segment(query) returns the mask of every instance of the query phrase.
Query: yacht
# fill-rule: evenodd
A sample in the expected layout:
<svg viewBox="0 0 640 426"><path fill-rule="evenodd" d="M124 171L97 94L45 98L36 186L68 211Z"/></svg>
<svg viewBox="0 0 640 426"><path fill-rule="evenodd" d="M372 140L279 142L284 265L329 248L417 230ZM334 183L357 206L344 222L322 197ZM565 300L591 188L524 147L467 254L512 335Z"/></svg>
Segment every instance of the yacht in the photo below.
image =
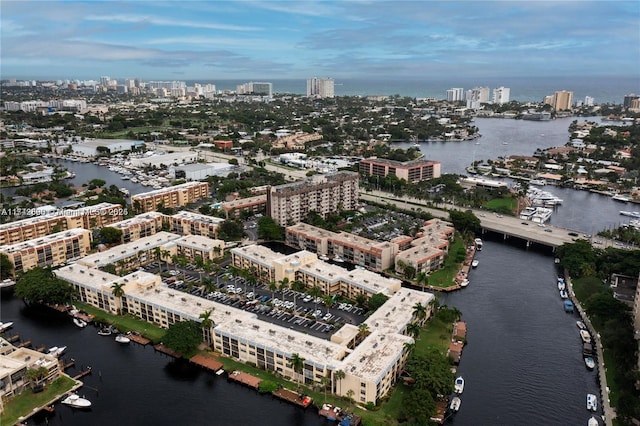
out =
<svg viewBox="0 0 640 426"><path fill-rule="evenodd" d="M577 322L576 320L576 324L578 328L582 330L587 328L586 327L586 326L582 321L578 320Z"/></svg>
<svg viewBox="0 0 640 426"><path fill-rule="evenodd" d="M589 370L593 370L595 367L595 362L593 358L591 357L585 357L584 360L586 366Z"/></svg>
<svg viewBox="0 0 640 426"><path fill-rule="evenodd" d="M591 343L591 337L588 331L586 330L580 330L580 334L581 338L584 343Z"/></svg>
<svg viewBox="0 0 640 426"><path fill-rule="evenodd" d="M65 350L66 350L67 346L60 347L54 346L55 347L51 347L48 351L48 355L51 355L56 357L60 357Z"/></svg>
<svg viewBox="0 0 640 426"><path fill-rule="evenodd" d="M465 384L464 380L462 376L460 376L455 379L454 388L455 392L458 394L462 394L464 389L464 384Z"/></svg>
<svg viewBox="0 0 640 426"><path fill-rule="evenodd" d="M474 259L471 264L472 267L475 268L479 265L479 261Z"/></svg>
<svg viewBox="0 0 640 426"><path fill-rule="evenodd" d="M483 242L480 238L477 238L474 240L477 250L480 251L482 250Z"/></svg>
<svg viewBox="0 0 640 426"><path fill-rule="evenodd" d="M630 195L628 194L616 194L616 195L611 196L612 200L624 202L626 203L627 202L630 200Z"/></svg>
<svg viewBox="0 0 640 426"><path fill-rule="evenodd" d="M411 146L415 147L420 148L420 144L416 142Z"/></svg>
<svg viewBox="0 0 640 426"><path fill-rule="evenodd" d="M568 294L567 294L566 290L561 290L560 292L560 296L562 299L566 299L568 298Z"/></svg>
<svg viewBox="0 0 640 426"><path fill-rule="evenodd" d="M130 339L123 334L119 334L119 335L115 337L115 341L122 344L126 344L130 342Z"/></svg>
<svg viewBox="0 0 640 426"><path fill-rule="evenodd" d="M460 286L463 287L467 287L469 285L470 281L468 279L464 279L460 282Z"/></svg>
<svg viewBox="0 0 640 426"><path fill-rule="evenodd" d="M329 260L328 256L327 256L323 254L319 256L319 259L323 261L325 261Z"/></svg>
<svg viewBox="0 0 640 426"><path fill-rule="evenodd" d="M627 216L640 219L640 212L634 211L620 211L619 213L624 216Z"/></svg>
<svg viewBox="0 0 640 426"><path fill-rule="evenodd" d="M533 179L529 181L529 184L532 185L545 186L546 184L546 180L542 179Z"/></svg>
<svg viewBox="0 0 640 426"><path fill-rule="evenodd" d="M68 405L74 408L87 408L91 407L91 402L88 400L84 398L79 397L77 394L72 393L63 400L61 402L66 405Z"/></svg>
<svg viewBox="0 0 640 426"><path fill-rule="evenodd" d="M333 261L334 260L336 262L341 263L345 261L338 255L334 255Z"/></svg>
<svg viewBox="0 0 640 426"><path fill-rule="evenodd" d="M459 411L461 403L461 399L457 396L456 396L452 398L450 403L449 408L452 412L456 412Z"/></svg>
<svg viewBox="0 0 640 426"><path fill-rule="evenodd" d="M82 328L86 327L87 325L87 323L83 320L79 318L75 317L74 316L73 321L74 323L77 327Z"/></svg>
<svg viewBox="0 0 640 426"><path fill-rule="evenodd" d="M105 336L109 336L113 333L112 332L109 328L103 328L98 331L98 335Z"/></svg>
<svg viewBox="0 0 640 426"><path fill-rule="evenodd" d="M565 290L566 286L563 279L563 281L560 281L559 279L557 286L558 284L558 290L560 291Z"/></svg>
<svg viewBox="0 0 640 426"><path fill-rule="evenodd" d="M589 418L588 422L588 426L599 426L600 424L596 417L593 416Z"/></svg>
<svg viewBox="0 0 640 426"><path fill-rule="evenodd" d="M123 187L118 190L123 194L127 196L131 195L130 194L129 190L126 188Z"/></svg>
<svg viewBox="0 0 640 426"><path fill-rule="evenodd" d="M596 395L592 394L587 394L586 399L586 404L587 410L593 411L597 411L598 404Z"/></svg>
<svg viewBox="0 0 640 426"><path fill-rule="evenodd" d="M0 322L0 333L1 333L7 330L12 327L14 323L13 322L9 322L5 323Z"/></svg>

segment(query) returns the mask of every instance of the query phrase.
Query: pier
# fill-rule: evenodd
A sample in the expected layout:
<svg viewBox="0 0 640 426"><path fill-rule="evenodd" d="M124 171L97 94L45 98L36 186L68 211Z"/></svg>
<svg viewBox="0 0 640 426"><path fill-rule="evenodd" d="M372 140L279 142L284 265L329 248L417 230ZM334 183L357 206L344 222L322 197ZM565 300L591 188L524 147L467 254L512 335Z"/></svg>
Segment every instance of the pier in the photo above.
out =
<svg viewBox="0 0 640 426"><path fill-rule="evenodd" d="M77 380L86 376L92 373L92 371L91 367L87 367L85 370L80 372L80 373L73 377L74 380Z"/></svg>
<svg viewBox="0 0 640 426"><path fill-rule="evenodd" d="M151 340L144 337L140 335L133 333L127 333L127 337L132 341L141 345L145 346L151 342Z"/></svg>
<svg viewBox="0 0 640 426"><path fill-rule="evenodd" d="M216 372L220 371L223 367L222 363L213 357L202 354L198 354L189 359L190 362L211 371Z"/></svg>
<svg viewBox="0 0 640 426"><path fill-rule="evenodd" d="M158 344L153 346L156 351L163 353L170 356L174 358L178 358L182 357L182 354L173 350L162 344Z"/></svg>
<svg viewBox="0 0 640 426"><path fill-rule="evenodd" d="M304 408L307 408L312 403L312 399L308 396L281 387L271 393L278 398L294 404Z"/></svg>
<svg viewBox="0 0 640 426"><path fill-rule="evenodd" d="M235 370L228 375L228 379L248 386L252 388L257 389L262 381L263 380L259 378L246 373Z"/></svg>

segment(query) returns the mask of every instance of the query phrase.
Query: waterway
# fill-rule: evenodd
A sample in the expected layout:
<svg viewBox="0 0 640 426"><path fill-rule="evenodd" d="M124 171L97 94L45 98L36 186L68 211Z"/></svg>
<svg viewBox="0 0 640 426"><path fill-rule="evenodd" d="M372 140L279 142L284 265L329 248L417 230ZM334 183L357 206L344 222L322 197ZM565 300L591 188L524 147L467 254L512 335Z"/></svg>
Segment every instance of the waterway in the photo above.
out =
<svg viewBox="0 0 640 426"><path fill-rule="evenodd" d="M585 408L586 392L597 393L596 373L587 371L581 358L581 345L574 315L564 313L555 280L556 274L551 253L529 249L498 240L488 240L479 256L480 266L470 274L471 285L462 291L444 296L442 302L461 309L468 326L468 340L459 370L466 380L461 409L453 421L456 425L585 424L589 414ZM76 412L60 406L48 423L69 425L82 424L167 424L318 425L326 423L311 410L307 412L235 384L230 384L221 378L137 345L119 346L109 337L99 337L91 327L80 331L66 318L27 309L5 289L0 302L1 321L15 321L14 331L40 345L68 347L67 357L73 357L78 365L92 365L94 373L84 379L86 386L80 391L95 403L91 412ZM538 148L563 145L567 140L569 119L541 123L509 120L476 119L481 135L479 142L424 144L422 148L427 157L442 161L444 173L461 173L472 160L471 146L478 150L476 159L515 154L530 155ZM565 200L551 219L553 224L592 233L596 230L616 225L624 220L618 213L625 205L596 194L551 187L551 191ZM125 186L134 194L148 189L121 179L118 175L94 164L63 162L77 175L73 182L78 186L97 176L119 187Z"/></svg>

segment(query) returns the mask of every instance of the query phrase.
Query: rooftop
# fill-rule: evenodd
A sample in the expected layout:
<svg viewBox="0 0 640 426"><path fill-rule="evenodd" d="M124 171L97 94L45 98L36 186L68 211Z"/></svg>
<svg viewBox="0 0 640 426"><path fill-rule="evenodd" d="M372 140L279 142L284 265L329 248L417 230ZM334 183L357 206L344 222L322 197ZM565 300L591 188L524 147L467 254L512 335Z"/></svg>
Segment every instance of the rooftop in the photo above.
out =
<svg viewBox="0 0 640 426"><path fill-rule="evenodd" d="M226 219L205 215L198 213L183 210L171 216L171 218L182 220L186 220L199 223L216 225L220 225Z"/></svg>
<svg viewBox="0 0 640 426"><path fill-rule="evenodd" d="M89 255L79 260L79 263L92 267L99 267L105 265L114 263L122 259L125 259L135 255L140 251L154 249L179 238L180 236L169 232L161 231L151 236L142 238L138 240L128 243L119 245L107 250Z"/></svg>
<svg viewBox="0 0 640 426"><path fill-rule="evenodd" d="M390 334L401 333L405 327L407 323L409 323L413 316L413 306L418 303L426 307L434 298L433 293L422 292L406 288L401 288L370 316L364 322L369 326L370 330L377 330L386 335Z"/></svg>
<svg viewBox="0 0 640 426"><path fill-rule="evenodd" d="M68 230L55 233L45 236L9 245L0 246L0 251L8 253L13 253L35 248L48 244L76 237L85 234L91 235L91 231L83 228L73 228Z"/></svg>
<svg viewBox="0 0 640 426"><path fill-rule="evenodd" d="M185 191L191 188L206 184L206 182L188 182L181 184L177 185L163 188L147 192L137 194L132 196L132 198L142 198L151 197L155 196L174 192L179 191Z"/></svg>

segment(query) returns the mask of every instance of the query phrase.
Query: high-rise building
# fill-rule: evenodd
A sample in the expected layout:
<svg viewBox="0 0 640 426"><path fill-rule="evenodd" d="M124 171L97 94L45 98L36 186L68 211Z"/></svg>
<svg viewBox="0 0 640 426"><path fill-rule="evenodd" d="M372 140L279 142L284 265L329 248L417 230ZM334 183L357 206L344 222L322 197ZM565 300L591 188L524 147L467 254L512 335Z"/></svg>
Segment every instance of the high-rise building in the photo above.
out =
<svg viewBox="0 0 640 426"><path fill-rule="evenodd" d="M330 78L319 78L315 77L307 80L307 96L311 97L326 98L334 98L334 87L335 83L334 79Z"/></svg>
<svg viewBox="0 0 640 426"><path fill-rule="evenodd" d="M493 90L493 103L496 104L500 105L505 104L509 102L510 94L510 89L508 88L502 87L498 87Z"/></svg>
<svg viewBox="0 0 640 426"><path fill-rule="evenodd" d="M267 195L267 212L274 221L282 226L289 225L302 221L312 211L325 218L330 214L341 210L356 210L358 203L359 174L355 172L348 172L344 171L328 175L316 175L302 181L271 187Z"/></svg>
<svg viewBox="0 0 640 426"><path fill-rule="evenodd" d="M623 107L626 108L630 108L633 100L638 99L640 98L640 95L637 95L633 93L625 96L624 95Z"/></svg>
<svg viewBox="0 0 640 426"><path fill-rule="evenodd" d="M466 92L466 104L467 108L479 109L482 103L488 103L490 98L489 97L490 90L489 87L477 87L470 90Z"/></svg>
<svg viewBox="0 0 640 426"><path fill-rule="evenodd" d="M446 97L447 101L451 102L462 101L464 100L464 89L462 88L451 88L446 91Z"/></svg>
<svg viewBox="0 0 640 426"><path fill-rule="evenodd" d="M565 111L570 110L573 104L573 92L564 90L562 91L556 91L553 96L553 101L552 105L555 111Z"/></svg>
<svg viewBox="0 0 640 426"><path fill-rule="evenodd" d="M584 103L585 106L594 106L595 102L595 100L593 97L589 96L585 96Z"/></svg>
<svg viewBox="0 0 640 426"><path fill-rule="evenodd" d="M239 94L256 95L261 96L272 97L272 83L264 82L251 82L247 83L244 83L236 87L236 92Z"/></svg>

